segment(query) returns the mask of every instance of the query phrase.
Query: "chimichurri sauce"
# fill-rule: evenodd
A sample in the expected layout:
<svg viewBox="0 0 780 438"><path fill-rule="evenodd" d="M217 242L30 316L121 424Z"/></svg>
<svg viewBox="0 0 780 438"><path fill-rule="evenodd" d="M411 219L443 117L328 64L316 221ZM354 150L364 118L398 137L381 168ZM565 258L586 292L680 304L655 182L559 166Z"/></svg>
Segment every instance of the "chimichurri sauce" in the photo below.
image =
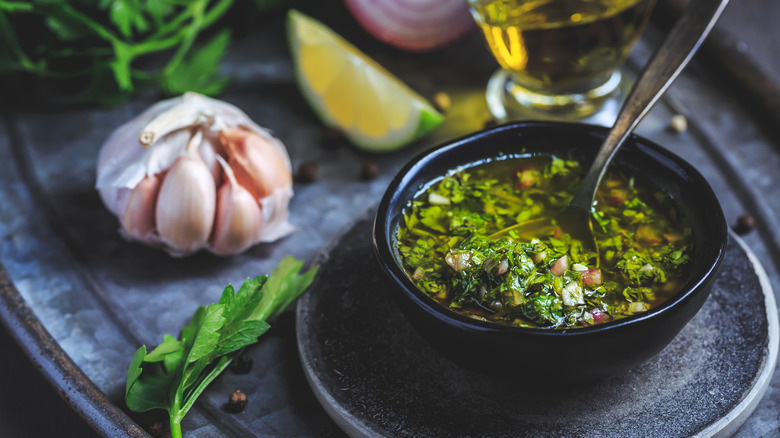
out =
<svg viewBox="0 0 780 438"><path fill-rule="evenodd" d="M554 224L532 236L509 235L497 238L491 235L512 225L548 215L567 204L581 181L585 171L576 160L547 155L506 158L457 170L431 184L405 207L403 223L398 230L398 247L406 273L418 287L445 307L474 318L516 326L550 328L568 328L588 326L622 318L653 308L677 292L685 279L692 252L691 230L668 195L634 177L615 171L607 173L596 196L594 233L601 256L583 249L581 243Z"/></svg>

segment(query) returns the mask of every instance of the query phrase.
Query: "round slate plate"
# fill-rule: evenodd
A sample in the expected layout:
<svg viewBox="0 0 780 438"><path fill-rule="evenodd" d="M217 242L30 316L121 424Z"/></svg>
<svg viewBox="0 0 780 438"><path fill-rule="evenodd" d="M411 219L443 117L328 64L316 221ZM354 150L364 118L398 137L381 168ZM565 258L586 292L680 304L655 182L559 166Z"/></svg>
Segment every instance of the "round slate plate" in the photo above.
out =
<svg viewBox="0 0 780 438"><path fill-rule="evenodd" d="M778 348L778 323L774 298L763 269L738 237L733 234L715 286L705 306L666 349L647 363L627 373L596 382L556 388L535 389L473 373L445 359L416 334L384 289L389 286L374 257L371 240L374 210L362 215L323 250L316 262L322 266L316 283L297 305L297 334L301 359L310 384L325 409L350 436L472 436L513 437L576 436L580 437L633 436L728 436L736 430L752 412L768 384L775 365ZM534 375L529 379L555 381L555 375Z"/></svg>

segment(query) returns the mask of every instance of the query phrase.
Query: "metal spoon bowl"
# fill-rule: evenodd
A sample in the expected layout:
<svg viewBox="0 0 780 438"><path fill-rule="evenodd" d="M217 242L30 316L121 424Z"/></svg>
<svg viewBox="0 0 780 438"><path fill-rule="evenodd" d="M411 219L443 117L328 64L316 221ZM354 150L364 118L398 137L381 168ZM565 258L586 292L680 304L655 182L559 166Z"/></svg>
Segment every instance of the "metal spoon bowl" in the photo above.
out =
<svg viewBox="0 0 780 438"><path fill-rule="evenodd" d="M584 248L598 253L598 247L593 234L593 224L592 213L596 192L608 166L618 150L640 122L689 62L713 27L729 0L698 0L693 3L679 20L643 70L623 105L611 130L599 150L581 185L567 206L548 216L517 224L495 233L491 237L496 238L511 235L528 236L555 224L576 239L581 240Z"/></svg>

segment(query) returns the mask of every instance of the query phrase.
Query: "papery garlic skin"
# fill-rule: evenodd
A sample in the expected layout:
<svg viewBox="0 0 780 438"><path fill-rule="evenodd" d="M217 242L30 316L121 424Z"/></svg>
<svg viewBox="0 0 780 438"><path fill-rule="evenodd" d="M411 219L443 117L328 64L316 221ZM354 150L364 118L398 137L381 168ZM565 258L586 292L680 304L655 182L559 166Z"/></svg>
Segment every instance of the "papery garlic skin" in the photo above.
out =
<svg viewBox="0 0 780 438"><path fill-rule="evenodd" d="M123 236L166 249L173 256L186 255L204 248L221 255L236 254L259 242L269 242L285 236L295 229L288 223L290 200L292 196L292 175L289 157L282 143L233 105L193 93L187 93L181 97L160 102L115 130L102 146L98 159L96 187L106 207L120 219Z"/></svg>

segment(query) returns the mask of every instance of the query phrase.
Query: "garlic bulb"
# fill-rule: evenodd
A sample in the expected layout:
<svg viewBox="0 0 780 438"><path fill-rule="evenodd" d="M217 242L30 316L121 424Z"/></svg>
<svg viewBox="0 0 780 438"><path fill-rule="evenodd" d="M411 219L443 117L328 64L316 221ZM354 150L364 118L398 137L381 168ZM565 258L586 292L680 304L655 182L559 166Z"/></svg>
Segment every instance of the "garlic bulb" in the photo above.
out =
<svg viewBox="0 0 780 438"><path fill-rule="evenodd" d="M125 237L163 248L176 257L206 249L220 255L236 254L260 242L270 242L293 232L293 227L287 222L292 191L292 178L290 160L282 143L256 124L244 113L233 105L193 93L188 93L180 97L160 102L115 130L102 146L98 159L96 187L105 206L119 218L122 233Z"/></svg>

